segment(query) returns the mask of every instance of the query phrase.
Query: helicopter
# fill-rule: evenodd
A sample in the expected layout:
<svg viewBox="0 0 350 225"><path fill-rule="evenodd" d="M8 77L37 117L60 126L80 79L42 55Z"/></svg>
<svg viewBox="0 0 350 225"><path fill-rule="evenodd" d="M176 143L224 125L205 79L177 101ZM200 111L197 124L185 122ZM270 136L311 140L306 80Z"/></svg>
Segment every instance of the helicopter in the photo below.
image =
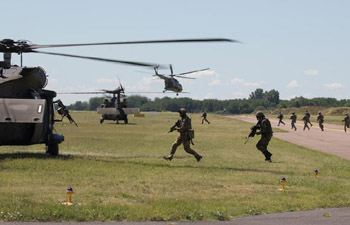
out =
<svg viewBox="0 0 350 225"><path fill-rule="evenodd" d="M31 67L23 67L23 53L36 53L101 61L137 66L150 67L154 67L158 64L118 60L95 57L83 56L43 51L36 50L38 49L49 48L86 46L136 44L161 43L210 42L238 42L234 40L214 38L212 39L190 39L168 40L140 41L115 42L93 43L63 44L37 45L25 40L21 40L15 41L11 39L4 39L0 40L0 52L3 52L4 61L0 61L0 146L9 145L21 145L46 144L46 153L56 156L59 152L59 144L63 142L64 138L63 134L54 133L54 123L60 121L55 119L54 99L57 95L55 91L45 89L48 82L46 71L41 66ZM20 66L11 64L12 53L17 53L20 57ZM57 111L63 117L62 112L68 118L69 111L64 108Z"/></svg>
<svg viewBox="0 0 350 225"><path fill-rule="evenodd" d="M101 115L100 120L100 124L101 124L106 120L111 120L116 121L118 125L120 121L124 121L125 124L128 124L128 114L140 114L140 109L138 108L127 108L127 99L125 94L125 90L120 81L119 82L119 87L113 90L105 90L89 92L78 92L58 93L61 94L112 94L112 98L105 98L103 102L99 108L97 108L97 113ZM139 93L141 92L137 92L135 93Z"/></svg>
<svg viewBox="0 0 350 225"><path fill-rule="evenodd" d="M187 77L183 76L185 75L193 73L202 71L209 70L209 68L198 70L186 72L185 73L175 74L173 72L173 68L171 64L169 66L171 74L167 75L158 73L159 66L154 67L155 75L152 75L159 77L159 78L164 80L165 87L164 88L163 93L165 93L167 91L171 91L175 92L178 97L179 92L185 93L189 93L187 92L182 92L183 90L182 86L177 79L173 78L175 77L189 79L194 79L196 78Z"/></svg>

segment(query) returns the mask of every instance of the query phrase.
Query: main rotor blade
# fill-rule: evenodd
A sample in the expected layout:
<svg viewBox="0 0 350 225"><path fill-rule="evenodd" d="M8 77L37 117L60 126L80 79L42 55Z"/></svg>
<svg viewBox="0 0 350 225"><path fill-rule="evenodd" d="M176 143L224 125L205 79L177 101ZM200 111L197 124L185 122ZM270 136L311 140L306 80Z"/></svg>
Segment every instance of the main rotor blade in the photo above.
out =
<svg viewBox="0 0 350 225"><path fill-rule="evenodd" d="M31 50L32 49L43 48L66 47L85 46L108 45L116 45L131 44L135 44L164 43L180 43L201 42L235 42L240 43L239 41L231 39L217 38L203 38L201 39L181 39L165 40L161 40L141 41L134 41L118 42L114 42L94 43L89 43L69 44L63 44L43 45L34 45L36 44L30 45Z"/></svg>
<svg viewBox="0 0 350 225"><path fill-rule="evenodd" d="M33 50L32 52L44 54L61 56L77 58L87 59L100 61L116 63L132 65L139 66L154 67L158 65L159 64L144 63L140 62L126 61L110 59L94 57L83 56L67 54L59 53L47 52L37 51Z"/></svg>
<svg viewBox="0 0 350 225"><path fill-rule="evenodd" d="M179 78L190 79L195 79L197 78L186 77L184 76L172 75Z"/></svg>
<svg viewBox="0 0 350 225"><path fill-rule="evenodd" d="M107 93L103 91L99 91L97 92L62 92L60 93L60 92L56 94L101 94Z"/></svg>
<svg viewBox="0 0 350 225"><path fill-rule="evenodd" d="M197 70L183 73L177 74L175 75L181 75L179 76L192 73L203 71L208 70L211 68L207 68L205 69Z"/></svg>

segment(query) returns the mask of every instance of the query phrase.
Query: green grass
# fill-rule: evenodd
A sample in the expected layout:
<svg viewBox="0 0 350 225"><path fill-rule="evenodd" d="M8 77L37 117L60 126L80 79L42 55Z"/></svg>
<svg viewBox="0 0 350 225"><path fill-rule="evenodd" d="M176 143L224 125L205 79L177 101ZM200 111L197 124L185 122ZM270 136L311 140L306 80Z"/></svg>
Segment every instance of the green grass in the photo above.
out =
<svg viewBox="0 0 350 225"><path fill-rule="evenodd" d="M44 155L44 145L0 147L0 220L5 221L115 221L184 220L226 220L234 217L278 212L295 211L327 207L337 207L350 206L349 181L350 167L349 161L338 157L310 150L272 138L269 149L273 154L273 163L265 163L263 155L254 147L258 139L254 138L244 145L244 138L249 132L250 124L224 117L209 114L210 125L201 125L200 115L190 115L196 133L194 149L204 156L203 160L199 163L180 146L172 162L165 161L162 156L167 155L177 134L167 132L177 118L177 114L170 113L146 114L145 118L129 118L130 125L117 125L109 120L100 126L96 112L73 112L72 116L79 124L78 128L66 122L56 125L57 132L64 134L66 140L60 146L60 156L56 158ZM67 200L66 190L70 186L76 191L72 198L75 205L67 206L60 204ZM279 191L282 176L287 179L285 192ZM319 169L318 179L314 179L313 170Z"/></svg>

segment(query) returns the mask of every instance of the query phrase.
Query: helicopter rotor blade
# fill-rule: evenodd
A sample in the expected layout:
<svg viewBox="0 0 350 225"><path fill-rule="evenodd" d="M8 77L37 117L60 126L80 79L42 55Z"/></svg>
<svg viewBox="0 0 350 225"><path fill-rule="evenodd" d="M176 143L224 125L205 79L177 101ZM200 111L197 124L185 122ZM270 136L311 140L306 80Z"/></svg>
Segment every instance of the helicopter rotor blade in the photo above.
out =
<svg viewBox="0 0 350 225"><path fill-rule="evenodd" d="M187 79L195 79L197 78L187 77L183 76L173 75L175 77Z"/></svg>
<svg viewBox="0 0 350 225"><path fill-rule="evenodd" d="M60 92L56 94L103 94L107 92L103 91L96 91L94 92Z"/></svg>
<svg viewBox="0 0 350 225"><path fill-rule="evenodd" d="M147 63L128 61L118 60L110 59L95 57L83 56L67 54L59 53L48 52L36 51L34 50L31 52L38 53L52 55L62 56L69 57L77 58L88 59L92 60L108 62L124 64L137 66L152 67L156 66L156 64Z"/></svg>
<svg viewBox="0 0 350 225"><path fill-rule="evenodd" d="M171 75L172 77L173 73L173 68L171 63L169 66L170 67Z"/></svg>
<svg viewBox="0 0 350 225"><path fill-rule="evenodd" d="M208 70L211 68L208 68L204 69L198 70L186 72L185 73L175 74L180 76L183 75L193 73L203 71Z"/></svg>
<svg viewBox="0 0 350 225"><path fill-rule="evenodd" d="M219 38L201 38L199 39L185 39L161 40L141 41L135 41L117 42L113 42L93 43L88 43L68 44L62 44L42 45L37 45L33 44L28 48L32 49L45 48L66 47L87 46L108 45L115 45L136 44L142 44L163 43L181 43L202 42L235 42L240 43L239 41L231 39Z"/></svg>

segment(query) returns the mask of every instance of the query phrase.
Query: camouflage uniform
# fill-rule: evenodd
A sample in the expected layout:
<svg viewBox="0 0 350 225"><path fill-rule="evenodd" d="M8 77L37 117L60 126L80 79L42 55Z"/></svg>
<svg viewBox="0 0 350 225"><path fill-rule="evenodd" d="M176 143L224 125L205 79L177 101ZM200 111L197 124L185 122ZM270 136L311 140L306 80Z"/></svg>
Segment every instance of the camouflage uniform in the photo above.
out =
<svg viewBox="0 0 350 225"><path fill-rule="evenodd" d="M311 114L307 111L305 111L305 115L307 120L307 124L308 122L312 128L313 125L310 121Z"/></svg>
<svg viewBox="0 0 350 225"><path fill-rule="evenodd" d="M290 118L291 120L291 129L294 129L296 132L297 129L295 125L297 118L297 117L294 112L293 112Z"/></svg>
<svg viewBox="0 0 350 225"><path fill-rule="evenodd" d="M319 126L322 132L323 130L324 132L324 124L323 126L324 121L324 117L320 111L319 114L317 118L318 124L319 122Z"/></svg>
<svg viewBox="0 0 350 225"><path fill-rule="evenodd" d="M279 114L277 118L279 119L278 126L280 126L281 122L284 126L286 124L282 121L283 119L283 113L281 112L279 112Z"/></svg>
<svg viewBox="0 0 350 225"><path fill-rule="evenodd" d="M211 123L206 119L207 115L207 114L204 110L201 117L202 117L202 124L203 124L205 120L209 125Z"/></svg>
<svg viewBox="0 0 350 225"><path fill-rule="evenodd" d="M309 120L307 115L304 115L304 117L302 119L304 123L304 128L303 129L305 132L305 128L308 128L309 131L310 129L309 125L308 127L308 122Z"/></svg>
<svg viewBox="0 0 350 225"><path fill-rule="evenodd" d="M186 113L185 109L180 109L179 112L181 117L176 124L176 125L175 129L180 133L180 137L179 135L176 140L173 144L171 150L170 155L166 156L164 156L164 159L171 161L172 160L178 146L179 147L182 143L185 151L190 154L194 155L197 161L201 160L202 156L192 149L191 150L190 144L192 143L192 139L190 133L192 131L191 120L186 114Z"/></svg>
<svg viewBox="0 0 350 225"><path fill-rule="evenodd" d="M350 119L349 114L346 113L344 118L345 119L341 121L344 122L344 131L347 132L347 129L345 128L350 128Z"/></svg>
<svg viewBox="0 0 350 225"><path fill-rule="evenodd" d="M256 148L261 151L264 155L265 157L265 161L271 162L271 158L272 154L268 151L267 147L272 137L273 133L270 121L268 120L262 112L258 112L256 115L256 116L258 120L258 124L257 124L259 132L256 132L257 135L261 135L261 138L256 145Z"/></svg>

